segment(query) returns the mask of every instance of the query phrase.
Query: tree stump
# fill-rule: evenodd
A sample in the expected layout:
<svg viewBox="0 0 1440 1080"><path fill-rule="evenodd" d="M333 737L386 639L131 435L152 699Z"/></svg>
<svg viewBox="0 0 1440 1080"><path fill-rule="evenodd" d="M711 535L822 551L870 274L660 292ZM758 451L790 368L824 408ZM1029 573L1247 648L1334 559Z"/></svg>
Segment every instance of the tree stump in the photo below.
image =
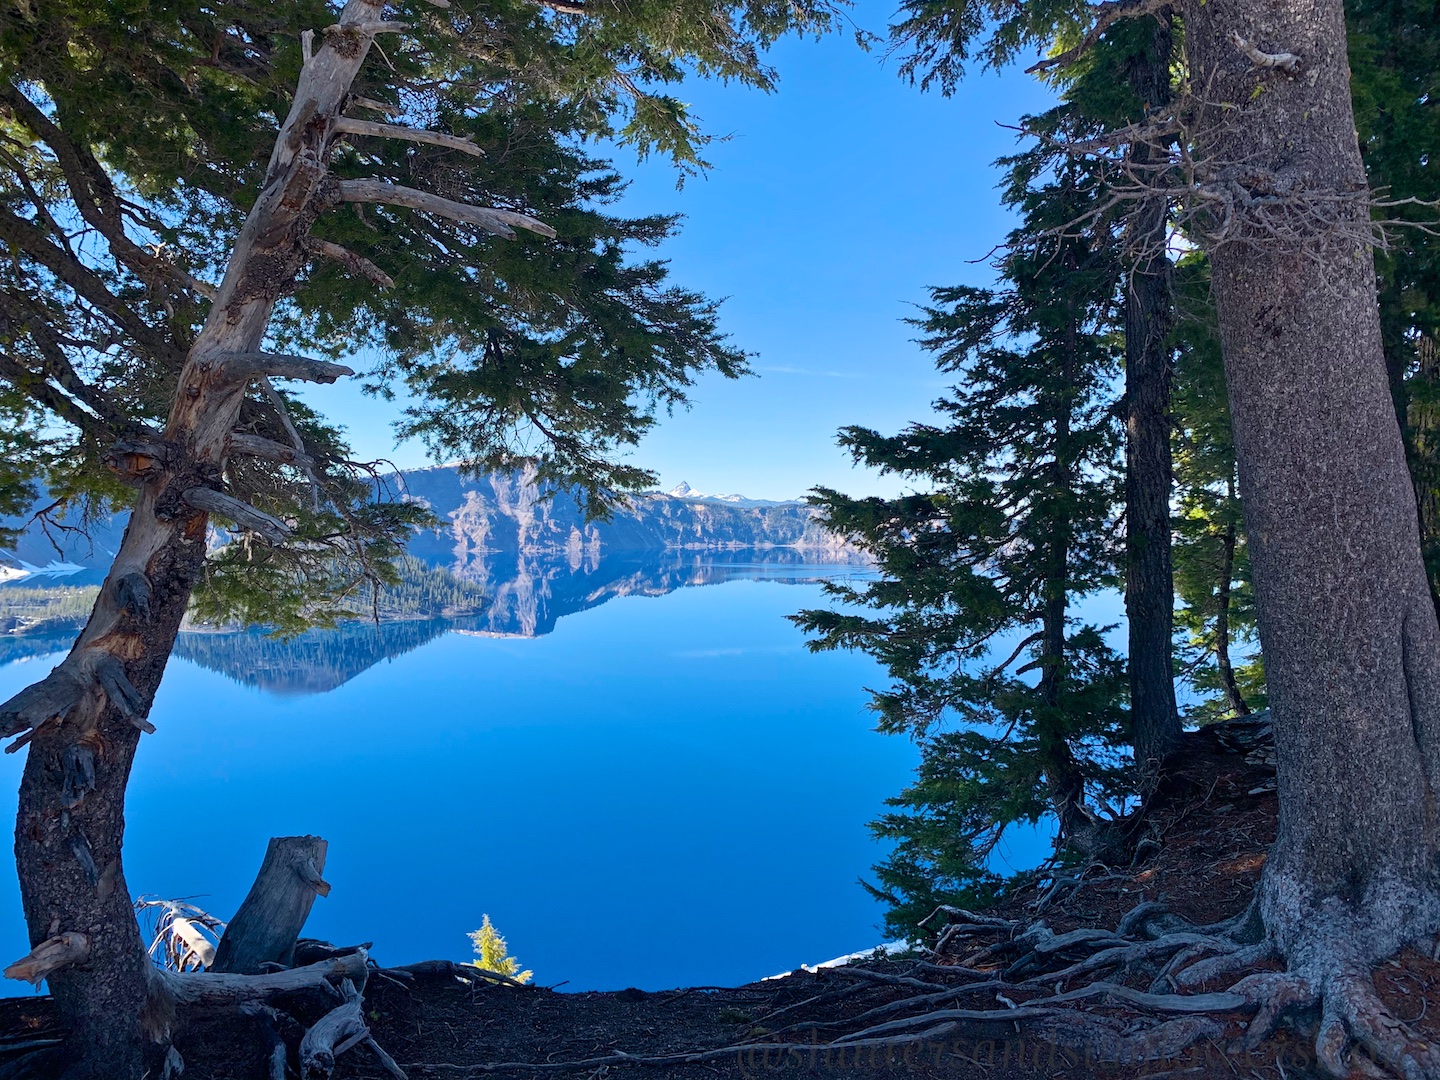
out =
<svg viewBox="0 0 1440 1080"><path fill-rule="evenodd" d="M216 949L214 961L208 970L227 973L259 974L267 963L291 966L296 942L312 907L316 895L328 895L330 887L322 877L328 845L324 839L313 836L271 838L258 876L234 917L230 921Z"/></svg>

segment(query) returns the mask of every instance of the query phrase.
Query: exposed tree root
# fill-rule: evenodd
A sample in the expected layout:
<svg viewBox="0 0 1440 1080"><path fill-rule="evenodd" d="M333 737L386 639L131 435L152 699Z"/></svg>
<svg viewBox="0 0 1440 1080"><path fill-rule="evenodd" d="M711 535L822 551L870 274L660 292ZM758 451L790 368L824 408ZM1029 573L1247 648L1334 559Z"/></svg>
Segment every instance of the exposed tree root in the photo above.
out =
<svg viewBox="0 0 1440 1080"><path fill-rule="evenodd" d="M1284 1025L1315 1039L1314 1060L1327 1075L1349 1078L1372 1075L1419 1080L1440 1079L1440 1059L1434 1049L1387 1011L1363 969L1315 983L1288 972L1252 969L1275 961L1279 951L1269 938L1255 943L1251 911L1208 927L1193 926L1152 902L1137 906L1111 931L1092 927L1058 933L1044 923L981 918L958 912L938 936L946 948L914 962L826 969L814 974L821 990L746 1021L746 1038L686 1052L642 1055L620 1051L574 1060L512 1061L469 1064L410 1062L402 1066L412 1077L453 1075L598 1074L627 1066L660 1070L728 1061L753 1072L857 1060L857 1051L898 1064L918 1052L924 1061L946 1046L1022 1043L1051 1055L1054 1068L1086 1075L1141 1068L1145 1075L1195 1070L1201 1047L1228 1055L1256 1051ZM1213 989L1235 973L1243 976L1226 989ZM1164 988L1148 990L1164 972Z"/></svg>
<svg viewBox="0 0 1440 1080"><path fill-rule="evenodd" d="M1377 995L1369 972L1355 969L1337 972L1325 982L1320 991L1323 1009L1316 1045L1317 1062L1334 1077L1350 1076L1356 1071L1368 1072L1377 1064L1406 1080L1434 1080L1440 1076L1440 1049L1423 1039L1390 1012Z"/></svg>

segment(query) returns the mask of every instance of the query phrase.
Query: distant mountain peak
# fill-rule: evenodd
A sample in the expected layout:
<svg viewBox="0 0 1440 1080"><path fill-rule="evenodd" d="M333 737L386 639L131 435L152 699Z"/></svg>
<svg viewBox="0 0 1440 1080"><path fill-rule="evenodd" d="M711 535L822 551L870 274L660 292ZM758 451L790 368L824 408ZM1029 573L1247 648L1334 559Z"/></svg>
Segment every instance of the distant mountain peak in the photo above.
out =
<svg viewBox="0 0 1440 1080"><path fill-rule="evenodd" d="M683 481L665 494L670 497L686 499L716 501L746 505L770 505L770 500L753 500L738 494L710 494L698 491Z"/></svg>

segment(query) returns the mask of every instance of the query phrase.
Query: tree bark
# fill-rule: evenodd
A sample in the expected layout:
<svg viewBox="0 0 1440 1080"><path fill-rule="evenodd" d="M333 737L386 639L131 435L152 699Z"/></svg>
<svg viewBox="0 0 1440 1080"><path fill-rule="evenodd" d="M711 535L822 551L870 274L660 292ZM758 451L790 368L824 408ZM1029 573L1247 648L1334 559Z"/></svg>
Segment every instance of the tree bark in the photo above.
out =
<svg viewBox="0 0 1440 1080"><path fill-rule="evenodd" d="M211 972L262 973L266 964L292 965L296 943L317 895L329 895L329 885L322 879L328 844L317 836L272 838L254 883L218 943Z"/></svg>
<svg viewBox="0 0 1440 1080"><path fill-rule="evenodd" d="M1177 746L1182 731L1177 709L1172 658L1174 606L1170 504L1172 481L1170 396L1173 366L1167 341L1173 322L1170 262L1164 251L1169 220L1167 200L1162 195L1141 202L1130 225L1140 253L1127 274L1125 304L1126 538L1126 604L1132 742L1143 791L1154 787L1162 760ZM1132 65L1129 78L1139 98L1151 108L1170 103L1170 67L1173 44L1169 16L1156 21L1148 50ZM1140 174L1146 174L1163 152L1142 141L1131 147L1127 157Z"/></svg>
<svg viewBox="0 0 1440 1080"><path fill-rule="evenodd" d="M324 168L333 122L370 46L370 34L346 30L332 35L304 67L290 114L281 128L262 192L244 225L205 326L187 353L164 434L167 456L140 488L125 537L85 628L67 659L43 682L0 706L0 726L31 744L21 785L15 847L24 910L33 946L60 933L81 932L90 940L87 962L50 973L49 984L67 1028L68 1077L139 1078L145 1070L149 1043L167 1031L169 999L151 973L122 869L125 789L142 729L168 659L205 558L207 515L185 502L184 493L196 488L219 488L229 438L245 393L247 377L227 373L224 357L260 350L273 308L303 266L308 226L335 197ZM340 23L375 23L381 12L380 0L348 0Z"/></svg>
<svg viewBox="0 0 1440 1080"><path fill-rule="evenodd" d="M1440 765L1440 633L1423 566L1414 494L1386 374L1368 229L1366 183L1352 118L1342 0L1188 0L1185 9L1193 86L1205 88L1196 130L1211 197L1228 200L1228 219L1208 239L1278 757L1279 833L1261 884L1261 915L1291 969L1328 995L1353 1000L1355 971L1440 927L1435 887L1435 793ZM1298 55L1294 72L1261 63L1264 53Z"/></svg>

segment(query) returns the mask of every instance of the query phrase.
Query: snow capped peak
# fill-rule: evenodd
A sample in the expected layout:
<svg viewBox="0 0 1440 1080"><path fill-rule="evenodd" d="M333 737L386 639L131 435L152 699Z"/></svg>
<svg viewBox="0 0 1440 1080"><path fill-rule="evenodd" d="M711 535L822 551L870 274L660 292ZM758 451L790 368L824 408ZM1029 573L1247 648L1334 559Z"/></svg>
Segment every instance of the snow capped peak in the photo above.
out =
<svg viewBox="0 0 1440 1080"><path fill-rule="evenodd" d="M684 481L665 493L670 497L697 500L719 501L739 504L764 503L766 500L751 500L742 495L736 494L711 494L698 491Z"/></svg>

